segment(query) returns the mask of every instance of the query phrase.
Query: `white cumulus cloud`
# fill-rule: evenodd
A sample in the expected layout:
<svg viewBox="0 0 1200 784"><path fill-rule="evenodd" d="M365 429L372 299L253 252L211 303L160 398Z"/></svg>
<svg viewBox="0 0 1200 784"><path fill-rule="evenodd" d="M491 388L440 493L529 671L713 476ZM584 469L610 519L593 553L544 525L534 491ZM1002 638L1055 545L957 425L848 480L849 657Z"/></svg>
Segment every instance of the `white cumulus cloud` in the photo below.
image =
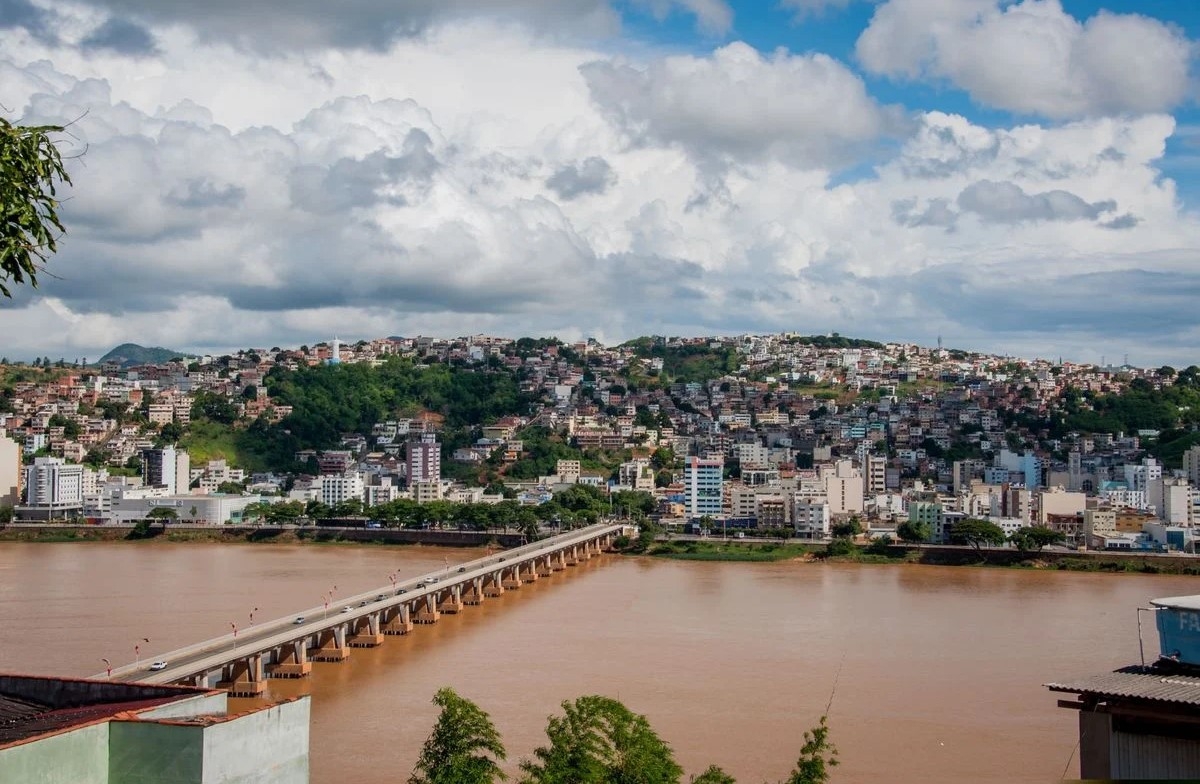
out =
<svg viewBox="0 0 1200 784"><path fill-rule="evenodd" d="M1181 31L1146 15L1100 12L1083 22L1065 12L1059 0L1024 0L1015 4L994 0L888 0L878 8L856 45L857 57L870 72L899 78L945 80L968 92L980 104L1018 112L1060 118L1119 113L1145 113L1171 109L1187 98L1193 45Z"/></svg>

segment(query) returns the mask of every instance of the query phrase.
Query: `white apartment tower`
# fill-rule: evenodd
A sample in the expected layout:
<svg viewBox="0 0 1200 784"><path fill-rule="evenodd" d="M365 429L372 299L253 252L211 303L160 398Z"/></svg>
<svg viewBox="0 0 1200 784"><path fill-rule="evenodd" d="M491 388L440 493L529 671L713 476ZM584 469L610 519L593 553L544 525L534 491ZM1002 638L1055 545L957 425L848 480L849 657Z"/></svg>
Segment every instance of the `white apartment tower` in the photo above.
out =
<svg viewBox="0 0 1200 784"><path fill-rule="evenodd" d="M190 487L190 457L186 451L175 449L173 445L157 449L144 450L142 454L143 462L143 480L145 485L166 487L169 493L181 495L188 494Z"/></svg>
<svg viewBox="0 0 1200 784"><path fill-rule="evenodd" d="M706 516L717 517L723 516L723 475L724 463L722 459L704 459L692 456L685 459L683 479L686 497L687 515L691 520Z"/></svg>
<svg viewBox="0 0 1200 784"><path fill-rule="evenodd" d="M22 448L16 442L4 436L0 436L0 506L16 506L20 501L19 486L20 488L21 458Z"/></svg>
<svg viewBox="0 0 1200 784"><path fill-rule="evenodd" d="M410 487L422 482L437 482L441 480L440 465L441 455L440 446L434 433L423 433L418 440L408 442L407 464L408 482Z"/></svg>
<svg viewBox="0 0 1200 784"><path fill-rule="evenodd" d="M51 512L83 508L83 473L84 469L82 465L68 464L60 458L41 457L35 458L34 463L26 468L25 480L27 505Z"/></svg>

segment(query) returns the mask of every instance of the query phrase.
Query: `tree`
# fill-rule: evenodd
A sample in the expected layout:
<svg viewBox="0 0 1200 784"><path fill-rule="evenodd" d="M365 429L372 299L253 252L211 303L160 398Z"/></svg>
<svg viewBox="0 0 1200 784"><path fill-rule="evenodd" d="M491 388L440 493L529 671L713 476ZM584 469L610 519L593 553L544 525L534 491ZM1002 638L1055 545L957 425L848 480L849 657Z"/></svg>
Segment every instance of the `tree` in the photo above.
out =
<svg viewBox="0 0 1200 784"><path fill-rule="evenodd" d="M717 765L711 765L699 775L690 777L690 784L736 784L736 780Z"/></svg>
<svg viewBox="0 0 1200 784"><path fill-rule="evenodd" d="M1002 545L1008 540L1004 532L999 526L988 521L970 518L966 518L953 525L950 537L951 541L957 544L969 544L979 552L984 544L997 546Z"/></svg>
<svg viewBox="0 0 1200 784"><path fill-rule="evenodd" d="M562 703L563 716L550 716L546 731L550 744L534 750L535 760L522 761L523 784L608 784L615 781L624 784L675 784L682 777L682 770L676 762L669 746L657 736L645 717L634 713L617 700L593 694Z"/></svg>
<svg viewBox="0 0 1200 784"><path fill-rule="evenodd" d="M56 183L71 184L60 154L52 136L63 131L62 126L18 126L0 117L0 276L0 296L12 297L8 282L37 286L37 275L51 254L57 251L57 241L65 231L58 215L59 200L56 191Z"/></svg>
<svg viewBox="0 0 1200 784"><path fill-rule="evenodd" d="M932 533L930 525L926 522L907 521L900 524L897 528L897 534L902 541L912 543L918 543L928 541Z"/></svg>
<svg viewBox="0 0 1200 784"><path fill-rule="evenodd" d="M831 532L834 537L847 537L852 538L860 535L863 531L860 519L855 514L847 522L838 524L831 527Z"/></svg>
<svg viewBox="0 0 1200 784"><path fill-rule="evenodd" d="M1050 528L1042 526L1027 526L1020 528L1009 537L1019 551L1040 551L1046 546L1060 543L1065 541L1065 536L1061 533Z"/></svg>
<svg viewBox="0 0 1200 784"><path fill-rule="evenodd" d="M818 725L811 730L804 733L805 742L801 750L800 756L790 776L786 779L785 784L826 784L829 780L831 768L839 764L836 747L828 740L829 731L827 717L823 715L820 719Z"/></svg>
<svg viewBox="0 0 1200 784"><path fill-rule="evenodd" d="M179 516L175 509L168 507L157 506L148 511L146 518L148 520L156 520L160 521L165 525L167 521L173 520L177 520Z"/></svg>
<svg viewBox="0 0 1200 784"><path fill-rule="evenodd" d="M412 774L408 780L409 784L486 784L507 778L496 762L506 760L506 752L499 734L487 713L471 701L460 696L452 688L444 687L437 692L432 701L442 709L430 735L425 742Z"/></svg>
<svg viewBox="0 0 1200 784"><path fill-rule="evenodd" d="M9 505L0 505L0 524L6 524L12 521L14 513L14 508Z"/></svg>

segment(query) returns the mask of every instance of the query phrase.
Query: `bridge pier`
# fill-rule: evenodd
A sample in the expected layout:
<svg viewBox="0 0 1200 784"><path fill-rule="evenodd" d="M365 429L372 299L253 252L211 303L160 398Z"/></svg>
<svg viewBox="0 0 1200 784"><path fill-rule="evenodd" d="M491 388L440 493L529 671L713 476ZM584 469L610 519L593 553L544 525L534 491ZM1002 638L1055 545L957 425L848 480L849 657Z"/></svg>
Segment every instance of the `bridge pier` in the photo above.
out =
<svg viewBox="0 0 1200 784"><path fill-rule="evenodd" d="M439 603L438 608L441 613L454 614L460 613L463 609L464 603L463 603L461 586L455 585L448 588L444 593L444 597Z"/></svg>
<svg viewBox="0 0 1200 784"><path fill-rule="evenodd" d="M537 576L542 577L549 577L553 572L551 565L551 556L545 556L535 559Z"/></svg>
<svg viewBox="0 0 1200 784"><path fill-rule="evenodd" d="M308 658L306 641L302 639L281 646L275 650L273 657L275 663L267 666L267 673L269 678L301 678L311 675L312 665Z"/></svg>
<svg viewBox="0 0 1200 784"><path fill-rule="evenodd" d="M550 569L555 572L562 571L566 568L566 564L564 552L560 550L550 556Z"/></svg>
<svg viewBox="0 0 1200 784"><path fill-rule="evenodd" d="M383 643L383 635L380 628L380 618L378 613L373 613L351 622L352 633L348 641L349 647L364 648L377 647Z"/></svg>
<svg viewBox="0 0 1200 784"><path fill-rule="evenodd" d="M572 546L564 551L563 552L563 561L566 566L576 566L579 562L577 546Z"/></svg>
<svg viewBox="0 0 1200 784"><path fill-rule="evenodd" d="M223 667L222 679L218 683L216 687L226 689L233 697L256 697L261 695L266 689L264 670L261 654L255 654L248 657L237 660Z"/></svg>
<svg viewBox="0 0 1200 784"><path fill-rule="evenodd" d="M535 582L539 577L535 559L528 562L518 567L518 576L525 582Z"/></svg>
<svg viewBox="0 0 1200 784"><path fill-rule="evenodd" d="M440 618L441 613L438 608L436 593L431 592L421 599L420 598L415 618L415 622L419 624L432 624L437 622Z"/></svg>
<svg viewBox="0 0 1200 784"><path fill-rule="evenodd" d="M484 588L484 578L480 577L472 580L467 586L462 595L462 600L465 605L481 605L485 597Z"/></svg>
<svg viewBox="0 0 1200 784"><path fill-rule="evenodd" d="M497 597L502 596L504 592L503 575L504 570L500 569L499 571L493 572L485 578L484 587L484 594L488 597Z"/></svg>
<svg viewBox="0 0 1200 784"><path fill-rule="evenodd" d="M411 632L413 628L413 624L409 605L406 603L400 605L393 611L385 611L384 615L385 621L382 630L383 634L396 636L406 634Z"/></svg>
<svg viewBox="0 0 1200 784"><path fill-rule="evenodd" d="M519 566L515 566L510 569L501 571L501 584L504 589L511 590L519 589L522 584Z"/></svg>
<svg viewBox="0 0 1200 784"><path fill-rule="evenodd" d="M317 651L310 657L313 661L322 662L341 662L349 657L349 649L346 643L347 629L345 623L319 632Z"/></svg>

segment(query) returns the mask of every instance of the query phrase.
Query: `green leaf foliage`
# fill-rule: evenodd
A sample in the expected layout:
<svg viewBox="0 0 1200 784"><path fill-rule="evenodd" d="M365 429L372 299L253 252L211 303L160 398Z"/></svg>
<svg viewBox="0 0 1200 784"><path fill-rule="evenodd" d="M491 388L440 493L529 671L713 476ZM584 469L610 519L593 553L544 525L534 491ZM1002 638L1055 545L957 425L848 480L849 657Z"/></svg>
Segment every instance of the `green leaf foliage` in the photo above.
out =
<svg viewBox="0 0 1200 784"><path fill-rule="evenodd" d="M812 730L804 733L805 742L801 749L800 756L791 774L786 780L785 784L825 784L830 780L831 768L839 764L836 747L829 741L829 729L826 716L821 716L818 725Z"/></svg>
<svg viewBox="0 0 1200 784"><path fill-rule="evenodd" d="M1003 530L995 524L984 520L967 518L955 523L951 530L950 539L952 543L969 545L980 551L983 545L1000 546L1008 540Z"/></svg>
<svg viewBox="0 0 1200 784"><path fill-rule="evenodd" d="M562 703L563 715L550 717L546 731L550 744L534 750L535 759L524 761L521 766L524 784L673 784L679 781L683 773L670 748L654 731L644 716L632 712L617 700L593 694Z"/></svg>
<svg viewBox="0 0 1200 784"><path fill-rule="evenodd" d="M690 778L690 784L736 784L736 780L722 769L718 766L712 765L699 775Z"/></svg>
<svg viewBox="0 0 1200 784"><path fill-rule="evenodd" d="M11 297L10 283L37 285L37 275L49 256L57 251L57 241L65 230L58 216L59 201L55 184L70 183L60 152L53 139L54 135L63 131L61 126L20 126L0 117L0 295Z"/></svg>
<svg viewBox="0 0 1200 784"><path fill-rule="evenodd" d="M471 701L460 696L452 688L444 687L437 692L432 702L442 708L430 736L426 740L412 774L408 780L408 784L486 784L507 778L496 762L506 760L506 752L499 734L487 713Z"/></svg>

